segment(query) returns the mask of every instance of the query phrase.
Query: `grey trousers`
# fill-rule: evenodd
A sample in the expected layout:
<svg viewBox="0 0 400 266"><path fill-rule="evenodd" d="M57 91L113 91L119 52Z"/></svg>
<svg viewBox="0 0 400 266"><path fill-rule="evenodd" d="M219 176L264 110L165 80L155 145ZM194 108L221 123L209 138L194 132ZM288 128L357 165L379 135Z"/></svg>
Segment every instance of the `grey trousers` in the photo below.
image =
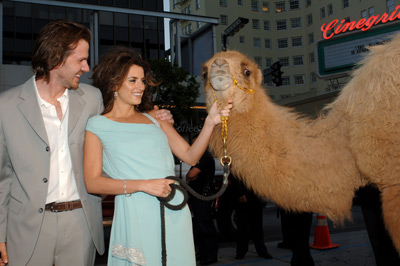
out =
<svg viewBox="0 0 400 266"><path fill-rule="evenodd" d="M55 213L46 211L44 217L38 240L31 258L26 266L73 266L90 266L94 265L96 251L86 220L84 213L82 208L76 210Z"/></svg>

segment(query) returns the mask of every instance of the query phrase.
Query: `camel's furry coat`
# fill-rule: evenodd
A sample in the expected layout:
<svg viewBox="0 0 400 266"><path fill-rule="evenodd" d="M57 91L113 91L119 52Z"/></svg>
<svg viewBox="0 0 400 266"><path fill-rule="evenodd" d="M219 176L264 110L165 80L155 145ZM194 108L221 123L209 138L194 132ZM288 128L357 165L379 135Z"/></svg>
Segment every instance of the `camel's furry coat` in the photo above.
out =
<svg viewBox="0 0 400 266"><path fill-rule="evenodd" d="M400 250L400 86L400 35L389 43L371 48L371 52L354 72L351 80L345 87L338 98L325 109L326 115L314 120L302 118L286 108L273 104L261 86L262 77L261 72L253 61L238 52L232 51L218 53L202 66L208 108L214 101L213 90L220 105L226 103L228 98L232 98L234 102L228 124L227 154L232 157L232 172L241 179L258 194L272 200L278 205L287 209L325 214L335 222L342 222L345 218L350 219L352 202L355 190L369 183L376 184L382 193L384 220L398 251ZM222 156L223 148L220 125L214 132L210 144L210 148L216 156ZM251 95L233 85L234 77L238 80L239 86L255 90L255 94Z"/></svg>

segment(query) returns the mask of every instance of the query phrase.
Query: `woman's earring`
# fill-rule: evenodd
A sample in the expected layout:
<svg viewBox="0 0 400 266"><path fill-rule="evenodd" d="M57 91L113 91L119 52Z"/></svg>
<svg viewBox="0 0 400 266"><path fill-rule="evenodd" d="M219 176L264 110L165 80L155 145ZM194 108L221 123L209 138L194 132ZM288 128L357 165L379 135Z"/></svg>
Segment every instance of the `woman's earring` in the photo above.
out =
<svg viewBox="0 0 400 266"><path fill-rule="evenodd" d="M114 99L118 97L118 91L114 91L113 96L114 94Z"/></svg>

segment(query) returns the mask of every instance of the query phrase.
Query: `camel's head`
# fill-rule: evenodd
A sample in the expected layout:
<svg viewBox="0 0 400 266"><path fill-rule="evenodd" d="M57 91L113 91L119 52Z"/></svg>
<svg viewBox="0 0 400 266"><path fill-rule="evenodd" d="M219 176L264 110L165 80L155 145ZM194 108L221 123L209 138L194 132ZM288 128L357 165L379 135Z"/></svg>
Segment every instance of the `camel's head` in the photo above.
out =
<svg viewBox="0 0 400 266"><path fill-rule="evenodd" d="M242 54L236 51L228 51L226 52L220 52L215 55L203 65L202 74L206 96L207 107L209 108L216 99L221 106L225 105L229 98L233 98L235 112L247 112L252 105L256 92L261 89L262 76L257 64Z"/></svg>

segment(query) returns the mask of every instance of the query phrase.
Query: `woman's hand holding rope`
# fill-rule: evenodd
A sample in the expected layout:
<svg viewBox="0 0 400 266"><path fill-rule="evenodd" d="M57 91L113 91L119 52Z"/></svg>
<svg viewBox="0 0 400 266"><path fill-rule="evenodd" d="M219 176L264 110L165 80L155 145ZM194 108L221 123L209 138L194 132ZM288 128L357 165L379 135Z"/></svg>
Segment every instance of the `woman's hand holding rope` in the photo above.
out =
<svg viewBox="0 0 400 266"><path fill-rule="evenodd" d="M211 119L214 123L216 125L222 122L221 116L222 117L228 117L230 114L230 112L233 107L233 100L229 98L228 102L229 103L219 110L218 104L215 102L212 106L209 112L209 115Z"/></svg>

